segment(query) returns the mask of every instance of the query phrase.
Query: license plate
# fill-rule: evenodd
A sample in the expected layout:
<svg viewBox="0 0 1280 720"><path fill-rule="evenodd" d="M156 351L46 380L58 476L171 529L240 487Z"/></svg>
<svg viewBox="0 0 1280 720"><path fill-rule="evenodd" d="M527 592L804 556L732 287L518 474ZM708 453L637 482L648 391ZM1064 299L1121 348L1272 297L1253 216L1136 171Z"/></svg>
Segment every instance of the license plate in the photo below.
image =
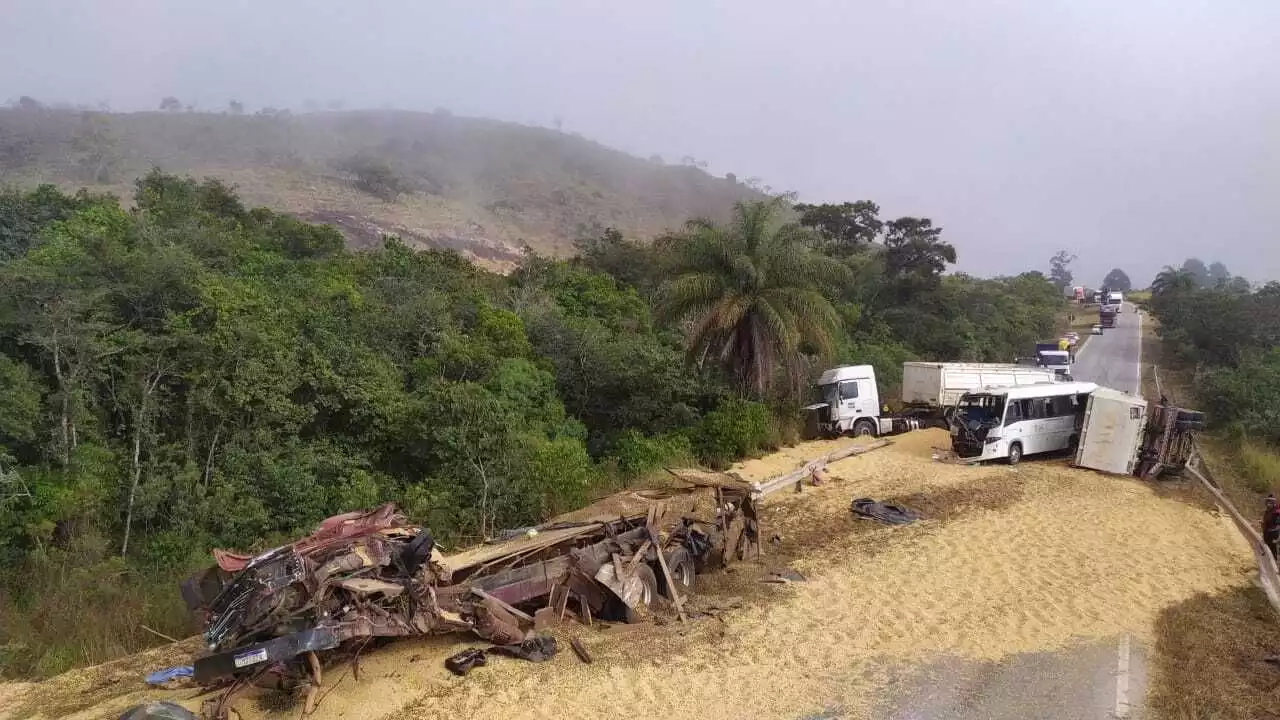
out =
<svg viewBox="0 0 1280 720"><path fill-rule="evenodd" d="M234 656L234 664L236 668L241 668L263 662L268 659L268 653L266 648L259 649Z"/></svg>

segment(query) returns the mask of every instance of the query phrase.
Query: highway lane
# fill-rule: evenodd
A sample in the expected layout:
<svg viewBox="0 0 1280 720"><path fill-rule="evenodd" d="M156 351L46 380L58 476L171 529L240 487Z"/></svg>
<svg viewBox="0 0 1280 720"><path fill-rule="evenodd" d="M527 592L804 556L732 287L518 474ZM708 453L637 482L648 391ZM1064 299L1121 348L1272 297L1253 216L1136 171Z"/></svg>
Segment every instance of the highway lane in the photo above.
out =
<svg viewBox="0 0 1280 720"><path fill-rule="evenodd" d="M1141 394L1140 370L1141 356L1141 332L1142 314L1134 312L1132 304L1125 304L1117 317L1115 328L1107 329L1104 334L1091 336L1077 354L1076 362L1072 369L1072 375L1076 380L1085 381L1135 394Z"/></svg>
<svg viewBox="0 0 1280 720"><path fill-rule="evenodd" d="M884 704L874 715L878 720L1011 720L1029 718L1064 720L1118 718L1137 720L1142 717L1146 682L1146 649L1130 637L1120 636L1052 653L1033 653L1006 658L999 663L982 663L946 657L927 667L913 668L893 679ZM1117 318L1116 327L1090 337L1078 353L1072 372L1073 378L1136 394L1141 394L1141 315L1126 303Z"/></svg>

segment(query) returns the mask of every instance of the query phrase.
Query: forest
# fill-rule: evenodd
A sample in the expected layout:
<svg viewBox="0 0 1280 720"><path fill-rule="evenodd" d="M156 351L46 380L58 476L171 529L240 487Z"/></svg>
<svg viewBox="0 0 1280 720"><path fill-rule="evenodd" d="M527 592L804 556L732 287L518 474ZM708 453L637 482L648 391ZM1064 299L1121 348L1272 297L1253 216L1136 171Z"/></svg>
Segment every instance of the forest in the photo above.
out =
<svg viewBox="0 0 1280 720"><path fill-rule="evenodd" d="M52 188L0 191L0 677L48 675L160 643L149 629L183 638L192 631L175 586L184 573L208 563L210 548L264 549L330 515L392 499L452 548L541 520L680 462L718 466L797 441L808 380L832 363L873 363L890 399L907 359L1007 361L1054 332L1064 309L1062 289L1039 272L986 280L950 272L957 253L929 218L882 219L874 202L790 206L780 199L737 204L725 224L699 220L656 238L630 238L613 229L578 239L572 260L527 253L514 272L502 276L476 267L452 251L412 249L392 236L380 248L350 252L337 230L243 203L226 183L154 172L138 180L129 208L114 197ZM1192 323L1185 328L1225 388L1232 372L1265 374L1280 389L1280 359L1273 353L1231 354ZM1171 333L1183 303L1241 302L1243 314L1279 307L1275 290L1245 296L1172 290L1156 299Z"/></svg>
<svg viewBox="0 0 1280 720"><path fill-rule="evenodd" d="M1280 488L1280 413L1280 283L1270 282L1255 288L1242 278L1233 277L1216 263L1207 267L1193 258L1179 268L1166 267L1153 281L1150 308L1159 322L1158 331L1175 365L1188 375L1188 385L1195 388L1195 398L1229 445L1229 453L1254 493L1264 494Z"/></svg>

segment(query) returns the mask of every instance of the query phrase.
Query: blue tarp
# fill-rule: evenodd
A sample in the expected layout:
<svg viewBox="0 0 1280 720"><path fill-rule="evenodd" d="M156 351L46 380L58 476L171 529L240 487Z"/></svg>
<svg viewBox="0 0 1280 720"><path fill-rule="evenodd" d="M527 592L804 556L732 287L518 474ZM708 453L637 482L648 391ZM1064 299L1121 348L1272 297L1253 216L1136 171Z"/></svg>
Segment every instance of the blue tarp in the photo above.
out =
<svg viewBox="0 0 1280 720"><path fill-rule="evenodd" d="M145 679L146 683L150 685L160 685L176 679L193 677L194 670L193 666L175 666L148 674Z"/></svg>

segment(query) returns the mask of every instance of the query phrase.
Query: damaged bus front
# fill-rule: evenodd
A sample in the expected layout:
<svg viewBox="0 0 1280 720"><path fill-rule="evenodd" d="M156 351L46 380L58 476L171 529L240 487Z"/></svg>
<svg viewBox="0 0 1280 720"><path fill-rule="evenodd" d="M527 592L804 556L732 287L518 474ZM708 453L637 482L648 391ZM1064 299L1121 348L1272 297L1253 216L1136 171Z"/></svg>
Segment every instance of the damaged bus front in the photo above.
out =
<svg viewBox="0 0 1280 720"><path fill-rule="evenodd" d="M1056 382L1004 388L986 388L963 395L951 420L952 450L961 458L968 461L1006 459L1013 465L1024 456L1073 448L1079 440L1087 398L1097 387L1094 383L1074 382Z"/></svg>

